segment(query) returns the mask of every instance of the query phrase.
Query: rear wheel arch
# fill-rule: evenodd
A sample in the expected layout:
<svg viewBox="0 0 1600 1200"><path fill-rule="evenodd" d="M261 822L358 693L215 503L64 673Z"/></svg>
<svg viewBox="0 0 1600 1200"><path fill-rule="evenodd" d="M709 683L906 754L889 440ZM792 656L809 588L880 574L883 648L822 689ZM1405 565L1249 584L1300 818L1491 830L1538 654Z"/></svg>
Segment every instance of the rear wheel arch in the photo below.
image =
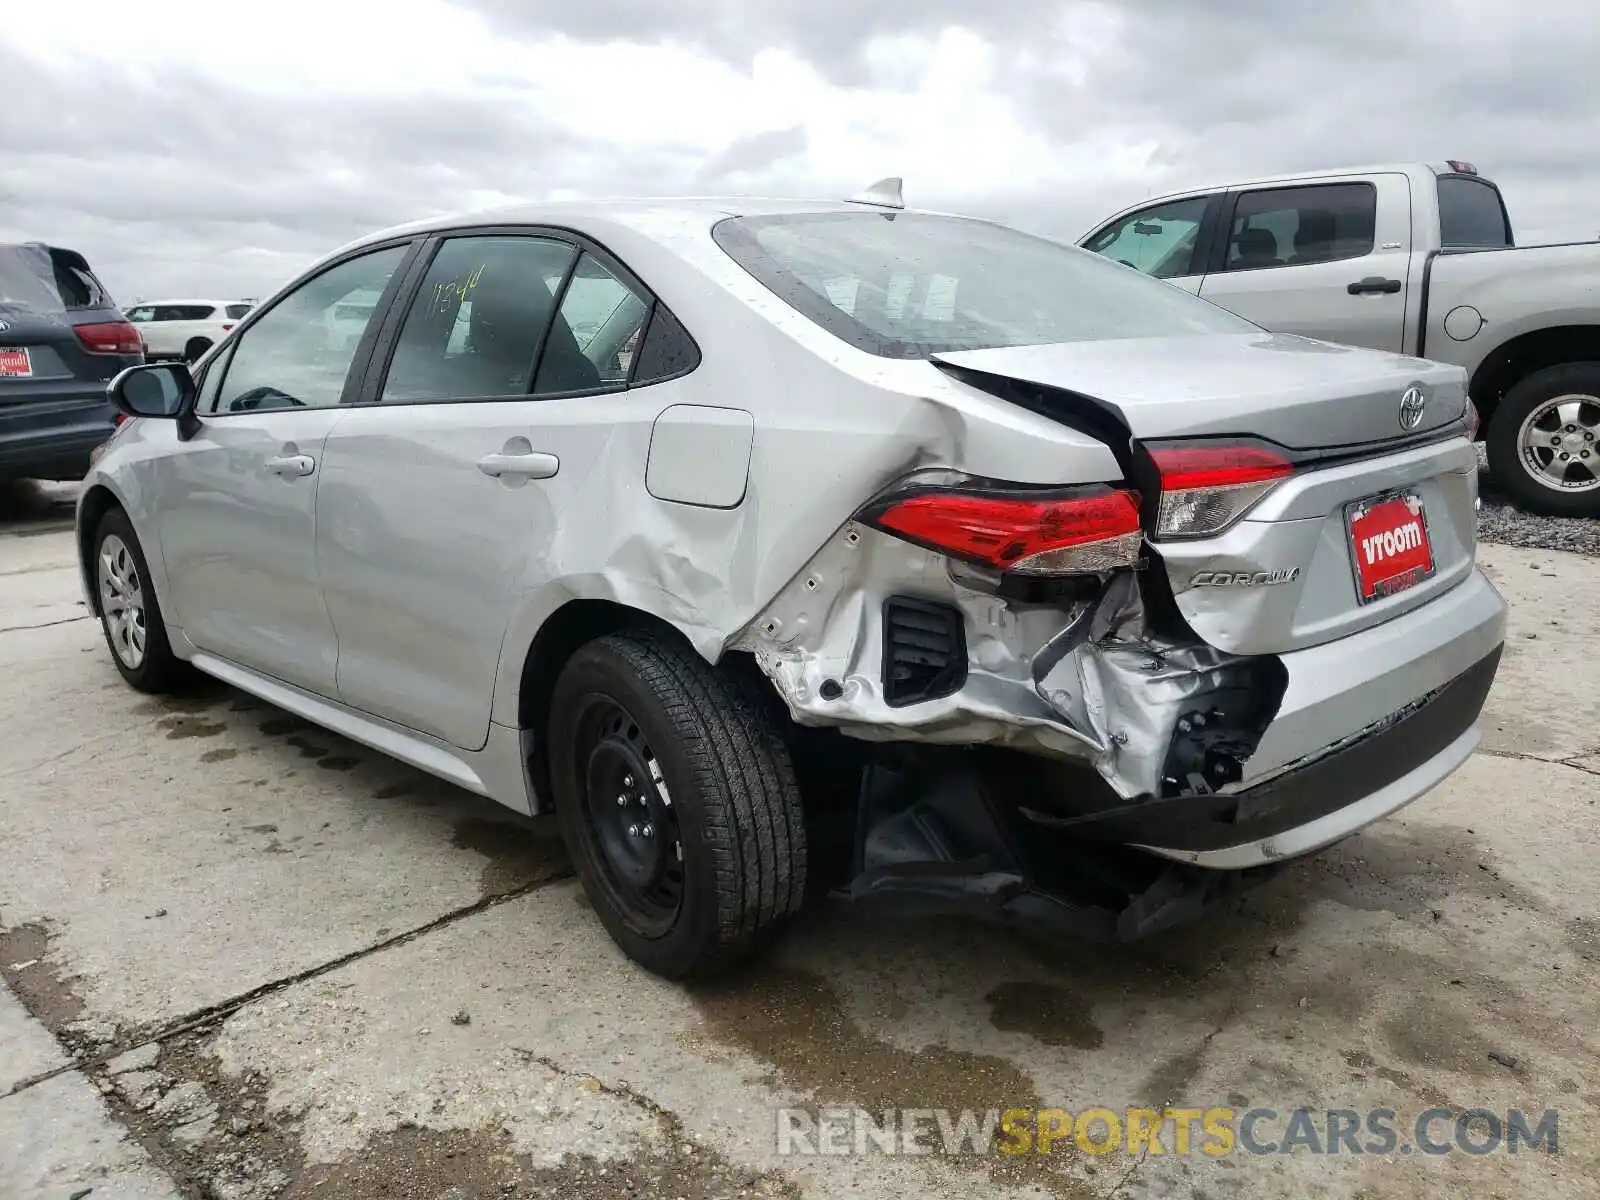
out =
<svg viewBox="0 0 1600 1200"><path fill-rule="evenodd" d="M1600 324L1554 326L1521 334L1507 340L1484 357L1472 374L1468 394L1478 409L1485 430L1505 393L1531 375L1552 366L1600 361Z"/></svg>
<svg viewBox="0 0 1600 1200"><path fill-rule="evenodd" d="M548 757L545 744L550 714L550 701L557 679L568 660L580 647L608 634L631 631L654 631L690 647L689 639L668 622L646 612L614 601L598 599L571 599L542 623L524 657L518 690L517 713L519 727L533 733L533 749L529 763L530 781L541 804L551 803Z"/></svg>

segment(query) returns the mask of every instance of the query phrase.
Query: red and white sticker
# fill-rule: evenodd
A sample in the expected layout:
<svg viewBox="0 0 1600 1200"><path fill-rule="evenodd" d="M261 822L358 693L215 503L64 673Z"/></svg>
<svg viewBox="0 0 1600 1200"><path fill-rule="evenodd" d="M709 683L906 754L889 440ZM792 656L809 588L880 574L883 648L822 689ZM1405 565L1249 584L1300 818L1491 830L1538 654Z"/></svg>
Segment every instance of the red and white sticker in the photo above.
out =
<svg viewBox="0 0 1600 1200"><path fill-rule="evenodd" d="M1410 492L1353 506L1347 519L1359 599L1364 603L1395 594L1419 583L1434 575L1435 563L1421 499Z"/></svg>
<svg viewBox="0 0 1600 1200"><path fill-rule="evenodd" d="M14 377L32 377L31 356L26 348L10 348L0 347L0 378Z"/></svg>

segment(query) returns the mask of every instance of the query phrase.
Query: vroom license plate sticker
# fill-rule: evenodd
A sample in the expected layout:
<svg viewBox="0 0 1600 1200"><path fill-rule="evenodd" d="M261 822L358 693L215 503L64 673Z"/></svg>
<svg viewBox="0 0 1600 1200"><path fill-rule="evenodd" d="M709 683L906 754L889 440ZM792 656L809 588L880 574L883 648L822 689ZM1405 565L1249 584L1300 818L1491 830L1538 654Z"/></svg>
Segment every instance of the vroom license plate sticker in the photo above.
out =
<svg viewBox="0 0 1600 1200"><path fill-rule="evenodd" d="M32 377L32 371L29 351L25 348L12 348L0 347L0 378L13 377Z"/></svg>
<svg viewBox="0 0 1600 1200"><path fill-rule="evenodd" d="M1363 604L1399 593L1426 580L1435 573L1435 562L1422 500L1410 491L1356 502L1347 509L1347 525L1358 597Z"/></svg>

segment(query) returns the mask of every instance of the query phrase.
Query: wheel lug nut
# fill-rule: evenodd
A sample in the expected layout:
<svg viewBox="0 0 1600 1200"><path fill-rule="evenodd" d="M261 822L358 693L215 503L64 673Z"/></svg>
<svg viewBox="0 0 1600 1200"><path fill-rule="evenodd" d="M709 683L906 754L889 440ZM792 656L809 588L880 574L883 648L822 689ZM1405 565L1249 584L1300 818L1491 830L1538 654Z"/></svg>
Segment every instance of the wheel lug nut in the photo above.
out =
<svg viewBox="0 0 1600 1200"><path fill-rule="evenodd" d="M638 837L640 834L640 827L636 824L631 824L627 831L630 837Z"/></svg>
<svg viewBox="0 0 1600 1200"><path fill-rule="evenodd" d="M1560 461L1567 461L1571 458L1570 454L1564 452L1560 454Z"/></svg>
<svg viewBox="0 0 1600 1200"><path fill-rule="evenodd" d="M1550 440L1551 444L1555 446L1559 446L1562 439L1558 436L1553 436Z"/></svg>
<svg viewBox="0 0 1600 1200"><path fill-rule="evenodd" d="M631 789L634 785L634 780L631 774L627 774L624 778L623 783L624 788Z"/></svg>
<svg viewBox="0 0 1600 1200"><path fill-rule="evenodd" d="M647 824L640 828L640 831L642 836L647 839L653 838L654 832L653 825Z"/></svg>
<svg viewBox="0 0 1600 1200"><path fill-rule="evenodd" d="M619 807L625 807L627 803L627 799L626 795L619 794L616 799L616 802Z"/></svg>

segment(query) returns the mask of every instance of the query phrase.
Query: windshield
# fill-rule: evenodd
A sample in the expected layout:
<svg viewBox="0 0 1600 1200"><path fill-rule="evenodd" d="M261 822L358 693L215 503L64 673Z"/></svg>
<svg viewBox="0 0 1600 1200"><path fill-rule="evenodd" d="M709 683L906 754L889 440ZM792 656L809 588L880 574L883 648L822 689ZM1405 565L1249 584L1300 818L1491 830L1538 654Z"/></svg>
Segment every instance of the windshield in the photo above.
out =
<svg viewBox="0 0 1600 1200"><path fill-rule="evenodd" d="M718 244L757 279L800 312L851 345L883 357L918 358L946 351L1107 339L1256 332L1258 327L1186 292L1088 252L979 220L908 213L844 213L728 218L712 231Z"/></svg>

